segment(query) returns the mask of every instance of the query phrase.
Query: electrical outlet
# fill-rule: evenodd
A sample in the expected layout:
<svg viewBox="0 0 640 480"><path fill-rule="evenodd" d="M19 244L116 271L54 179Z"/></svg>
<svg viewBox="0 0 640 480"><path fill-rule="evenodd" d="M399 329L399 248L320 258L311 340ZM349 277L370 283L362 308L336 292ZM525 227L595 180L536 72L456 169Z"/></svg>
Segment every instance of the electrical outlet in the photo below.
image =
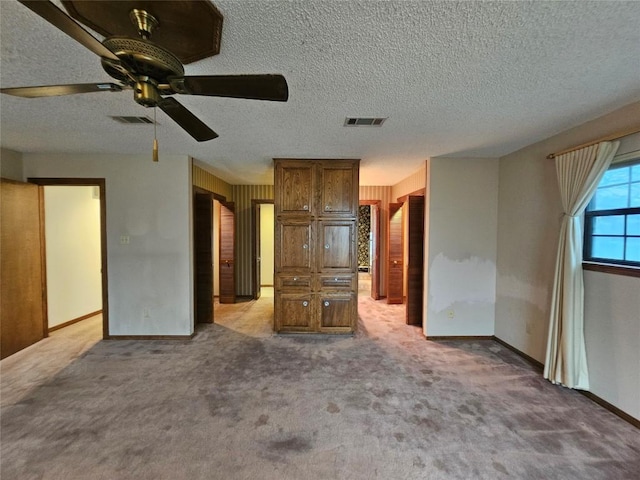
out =
<svg viewBox="0 0 640 480"><path fill-rule="evenodd" d="M453 309L451 309L447 311L447 316L449 320L454 319L455 315L455 313Z"/></svg>

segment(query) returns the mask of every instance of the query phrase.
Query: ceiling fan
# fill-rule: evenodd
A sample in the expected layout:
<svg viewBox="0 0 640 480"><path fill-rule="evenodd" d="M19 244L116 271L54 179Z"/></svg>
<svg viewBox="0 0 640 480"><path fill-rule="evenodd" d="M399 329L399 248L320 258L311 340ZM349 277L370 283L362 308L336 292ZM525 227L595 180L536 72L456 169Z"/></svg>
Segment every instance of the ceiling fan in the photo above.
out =
<svg viewBox="0 0 640 480"><path fill-rule="evenodd" d="M49 1L18 0L25 6L100 57L103 69L119 83L98 83L1 88L0 92L20 97L33 98L95 92L116 92L133 89L135 102L146 107L159 107L198 142L214 139L217 134L174 98L174 94L228 97L285 102L288 98L288 86L284 76L276 74L254 75L221 75L189 76L184 74L183 64L218 54L222 23L222 16L209 0L181 1L150 1L138 0L116 1L61 1L71 16ZM74 20L72 16L99 33L107 37L101 42ZM158 33L158 40L149 40L154 32Z"/></svg>

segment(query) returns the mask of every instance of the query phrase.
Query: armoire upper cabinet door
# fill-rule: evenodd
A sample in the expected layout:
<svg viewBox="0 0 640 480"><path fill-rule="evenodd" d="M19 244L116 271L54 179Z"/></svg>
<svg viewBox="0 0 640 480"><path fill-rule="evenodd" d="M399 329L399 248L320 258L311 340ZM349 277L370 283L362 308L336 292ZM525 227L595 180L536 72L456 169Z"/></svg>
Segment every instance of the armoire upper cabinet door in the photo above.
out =
<svg viewBox="0 0 640 480"><path fill-rule="evenodd" d="M321 195L318 215L325 216L356 216L358 204L358 168L354 168L354 162L336 161L329 161L321 162L319 170L319 182Z"/></svg>
<svg viewBox="0 0 640 480"><path fill-rule="evenodd" d="M314 184L313 165L299 162L282 160L276 163L276 176L278 179L279 188L275 191L275 201L276 215L285 214L313 214L314 206L314 194L315 188Z"/></svg>

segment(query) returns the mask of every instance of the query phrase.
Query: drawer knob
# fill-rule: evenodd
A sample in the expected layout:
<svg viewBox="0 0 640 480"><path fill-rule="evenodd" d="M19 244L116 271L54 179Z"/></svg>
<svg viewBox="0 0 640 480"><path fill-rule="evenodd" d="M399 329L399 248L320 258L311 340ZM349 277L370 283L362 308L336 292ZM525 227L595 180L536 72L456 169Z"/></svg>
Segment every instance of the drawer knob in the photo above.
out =
<svg viewBox="0 0 640 480"><path fill-rule="evenodd" d="M339 281L337 277L333 279L335 280L333 281L338 282Z"/></svg>
<svg viewBox="0 0 640 480"><path fill-rule="evenodd" d="M307 307L308 305L308 301L303 301L302 303L303 307Z"/></svg>
<svg viewBox="0 0 640 480"><path fill-rule="evenodd" d="M294 277L293 280L295 282L299 281L298 280L298 277Z"/></svg>
<svg viewBox="0 0 640 480"><path fill-rule="evenodd" d="M324 301L324 306L327 307L329 306L329 301Z"/></svg>
<svg viewBox="0 0 640 480"><path fill-rule="evenodd" d="M331 248L330 247L330 245L329 244L325 244L324 248L327 249Z"/></svg>

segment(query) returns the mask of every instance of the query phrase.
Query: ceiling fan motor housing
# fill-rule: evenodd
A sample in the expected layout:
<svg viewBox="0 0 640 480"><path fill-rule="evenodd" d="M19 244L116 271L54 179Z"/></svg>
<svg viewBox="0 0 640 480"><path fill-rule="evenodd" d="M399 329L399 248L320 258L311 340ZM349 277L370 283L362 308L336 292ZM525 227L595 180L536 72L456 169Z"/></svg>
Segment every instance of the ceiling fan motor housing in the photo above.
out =
<svg viewBox="0 0 640 480"><path fill-rule="evenodd" d="M116 55L122 62L130 75L126 75L107 61L102 61L103 68L111 77L129 84L132 77L145 76L154 79L158 84L167 83L169 77L184 76L184 69L182 64L175 55L162 47L150 41L125 37L109 37L102 42L104 46Z"/></svg>

